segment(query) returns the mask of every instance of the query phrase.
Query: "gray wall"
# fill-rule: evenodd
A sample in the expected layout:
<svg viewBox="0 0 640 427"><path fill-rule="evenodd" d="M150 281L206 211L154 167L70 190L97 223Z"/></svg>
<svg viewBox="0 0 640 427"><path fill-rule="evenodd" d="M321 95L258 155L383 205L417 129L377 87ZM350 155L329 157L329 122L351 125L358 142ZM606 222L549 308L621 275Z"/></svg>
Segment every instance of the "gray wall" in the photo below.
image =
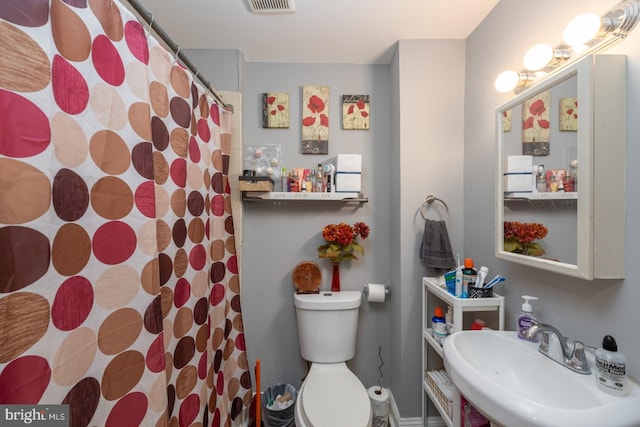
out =
<svg viewBox="0 0 640 427"><path fill-rule="evenodd" d="M339 153L361 153L363 161L363 189L370 202L361 205L314 202L258 203L244 208L243 237L242 302L250 363L261 358L264 386L278 382L287 382L299 387L306 372L306 365L299 354L291 275L296 264L304 260L314 260L320 265L323 275L323 290L330 289L331 267L330 262L318 259L316 249L323 241L320 233L323 226L330 223L365 221L371 228L370 238L362 241L366 253L359 260L343 262L341 266L342 290L361 290L364 283L389 283L390 250L389 246L390 186L390 171L388 162L390 147L390 102L389 67L385 65L301 64L247 62L246 67L246 84L243 90L245 146L280 144L282 153L282 165L288 169L295 167L315 168L318 163L334 158ZM367 387L376 384L378 376L378 347L382 346L384 381L389 379L390 353L389 305L362 303L356 355L349 365ZM301 155L301 128L302 88L304 84L326 85L330 87L329 155ZM290 129L262 129L261 124L261 96L262 92L288 92L290 99ZM370 94L371 126L369 130L341 130L341 98L342 94Z"/></svg>
<svg viewBox="0 0 640 427"><path fill-rule="evenodd" d="M393 136L398 142L394 144L392 152L393 180L391 205L395 207L389 219L393 231L391 276L394 289L392 302L392 368L391 389L403 417L421 416L422 288L421 279L428 272L420 262L418 255L424 224L419 210L427 196L432 194L448 203L450 214L447 225L453 250L461 252L463 233L463 205L462 194L464 98L464 40L408 40L400 41L392 62L392 85L398 108L394 110ZM426 218L435 219L444 218L444 208L439 204L425 210Z"/></svg>
<svg viewBox="0 0 640 427"><path fill-rule="evenodd" d="M474 255L494 272L503 274L508 280L501 290L506 296L507 329L515 329L515 319L521 306L521 295L530 294L540 298L535 309L543 321L553 324L570 337L595 346L601 345L603 335L610 333L616 337L620 351L627 357L629 373L640 379L640 343L637 327L639 320L640 283L636 279L640 274L638 238L640 223L638 188L636 183L640 182L640 171L634 164L640 157L640 124L637 118L640 101L640 29L636 28L629 38L606 52L628 54L627 156L626 183L626 280L602 280L586 281L544 272L496 259L493 254L494 204L489 202L494 199L494 171L497 165L493 110L509 98L508 94L499 94L493 87L494 78L505 69L522 70L522 58L527 49L537 43L545 42L555 45L560 43L564 26L576 15L590 10L599 13L605 12L616 3L609 0L575 0L559 2L551 0L532 2L521 0L509 0L500 2L485 20L467 40L465 115L465 166L464 183L465 209L465 253Z"/></svg>
<svg viewBox="0 0 640 427"><path fill-rule="evenodd" d="M215 50L203 49L185 49L184 52L194 65L198 67L199 74L210 82L213 88L217 91L226 91L237 92L241 91L242 81L243 78L244 56L241 50L233 50L219 49Z"/></svg>

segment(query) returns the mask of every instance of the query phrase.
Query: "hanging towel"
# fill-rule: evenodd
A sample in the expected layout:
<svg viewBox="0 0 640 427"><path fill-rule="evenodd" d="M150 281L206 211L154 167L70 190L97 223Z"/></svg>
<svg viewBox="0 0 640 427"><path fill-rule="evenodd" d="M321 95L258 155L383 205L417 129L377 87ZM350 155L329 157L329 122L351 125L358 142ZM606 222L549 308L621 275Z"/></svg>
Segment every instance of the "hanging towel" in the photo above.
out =
<svg viewBox="0 0 640 427"><path fill-rule="evenodd" d="M452 249L446 226L445 220L434 220L426 219L425 223L423 236L419 254L423 265L435 269L437 274L441 274L455 267L456 263L452 251Z"/></svg>

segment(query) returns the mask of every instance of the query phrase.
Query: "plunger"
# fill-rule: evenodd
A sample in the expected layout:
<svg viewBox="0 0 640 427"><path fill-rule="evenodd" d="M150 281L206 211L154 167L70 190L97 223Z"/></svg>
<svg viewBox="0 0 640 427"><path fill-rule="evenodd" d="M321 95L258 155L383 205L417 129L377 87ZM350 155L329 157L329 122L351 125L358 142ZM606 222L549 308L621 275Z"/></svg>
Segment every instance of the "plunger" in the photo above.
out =
<svg viewBox="0 0 640 427"><path fill-rule="evenodd" d="M261 427L261 396L260 389L261 391L260 380L260 359L257 359L255 369L256 382L255 413L256 427Z"/></svg>

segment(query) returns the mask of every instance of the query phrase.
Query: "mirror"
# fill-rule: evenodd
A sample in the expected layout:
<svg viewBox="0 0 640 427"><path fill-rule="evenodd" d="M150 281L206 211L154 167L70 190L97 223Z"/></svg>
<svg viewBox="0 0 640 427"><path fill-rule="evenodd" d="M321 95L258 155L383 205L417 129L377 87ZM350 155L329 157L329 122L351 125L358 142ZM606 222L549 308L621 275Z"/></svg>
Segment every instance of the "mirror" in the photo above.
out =
<svg viewBox="0 0 640 427"><path fill-rule="evenodd" d="M616 278L624 275L624 195L625 97L626 79L624 57L619 55L590 55L549 76L498 108L496 113L498 152L498 173L496 179L496 256L517 263L586 279L601 278ZM611 198L610 193L618 193L617 197Z"/></svg>

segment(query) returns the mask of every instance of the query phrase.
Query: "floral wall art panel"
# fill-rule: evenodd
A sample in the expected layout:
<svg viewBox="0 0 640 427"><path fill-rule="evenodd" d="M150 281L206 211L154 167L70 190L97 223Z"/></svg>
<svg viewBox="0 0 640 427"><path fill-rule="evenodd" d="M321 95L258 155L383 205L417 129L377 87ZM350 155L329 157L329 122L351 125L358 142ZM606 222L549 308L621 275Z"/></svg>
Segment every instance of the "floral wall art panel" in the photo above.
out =
<svg viewBox="0 0 640 427"><path fill-rule="evenodd" d="M502 123L502 131L505 132L510 132L511 130L512 112L511 108L510 110L505 111L501 114L503 114Z"/></svg>
<svg viewBox="0 0 640 427"><path fill-rule="evenodd" d="M289 128L289 93L263 93L262 96L263 118L262 123L262 128Z"/></svg>
<svg viewBox="0 0 640 427"><path fill-rule="evenodd" d="M560 131L577 131L578 111L578 102L576 98L561 98L560 101L559 128Z"/></svg>
<svg viewBox="0 0 640 427"><path fill-rule="evenodd" d="M369 101L369 95L342 95L342 127L346 130L358 130L369 129L370 124Z"/></svg>
<svg viewBox="0 0 640 427"><path fill-rule="evenodd" d="M550 149L550 135L549 126L550 128L549 114L550 92L545 91L524 102L523 109L523 155L535 155L540 156L545 155L549 155Z"/></svg>
<svg viewBox="0 0 640 427"><path fill-rule="evenodd" d="M302 154L328 154L329 120L329 97L330 93L329 86L303 85L302 110Z"/></svg>

